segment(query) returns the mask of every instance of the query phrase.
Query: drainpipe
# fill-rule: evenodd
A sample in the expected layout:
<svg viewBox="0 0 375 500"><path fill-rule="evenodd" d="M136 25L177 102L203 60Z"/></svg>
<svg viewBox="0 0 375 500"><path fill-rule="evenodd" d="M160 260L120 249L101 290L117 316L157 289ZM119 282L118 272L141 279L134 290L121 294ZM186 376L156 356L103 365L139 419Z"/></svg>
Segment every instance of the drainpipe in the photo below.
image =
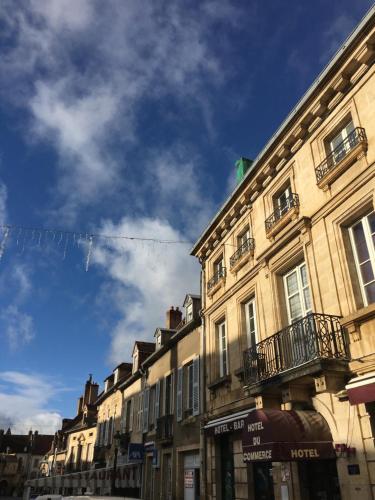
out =
<svg viewBox="0 0 375 500"><path fill-rule="evenodd" d="M204 311L205 309L205 266L204 261L201 261L200 285L201 293L202 308L200 313L202 322L201 327L201 344L200 348L201 354L200 378L201 390L201 413L205 418L206 411L206 383L205 385L206 377L206 335ZM201 465L201 490L200 494L202 499L206 499L207 475L207 446L205 433L201 422L200 437L200 449L202 450ZM205 419L203 417L203 423Z"/></svg>

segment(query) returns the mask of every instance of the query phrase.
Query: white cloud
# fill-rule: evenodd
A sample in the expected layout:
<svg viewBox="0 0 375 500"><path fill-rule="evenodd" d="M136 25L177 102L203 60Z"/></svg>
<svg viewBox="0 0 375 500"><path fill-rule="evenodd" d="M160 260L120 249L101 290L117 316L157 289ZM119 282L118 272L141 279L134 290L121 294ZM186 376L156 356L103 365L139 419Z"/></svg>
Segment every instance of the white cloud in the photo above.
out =
<svg viewBox="0 0 375 500"><path fill-rule="evenodd" d="M220 53L212 39L213 27L218 20L238 25L240 11L227 1L220 2L220 8L213 8L212 1L202 2L192 10L182 2L165 5L159 2L115 1L102 3L68 0L35 0L17 9L12 8L11 1L1 14L5 36L9 41L9 46L0 63L3 87L13 90L7 97L16 105L22 105L30 110L32 118L32 129L38 139L50 142L59 154L59 202L63 204L65 218L71 221L79 207L97 201L104 193L109 194L121 185L119 171L124 169L124 161L116 159L111 146L116 138L126 151L126 143L137 139L137 114L144 98L156 102L162 97L183 98L186 116L201 109L210 136L214 135L213 118L211 114L208 89L221 83L225 77L221 68Z"/></svg>
<svg viewBox="0 0 375 500"><path fill-rule="evenodd" d="M49 409L49 401L63 388L57 387L54 382L40 375L15 371L7 371L5 372L0 372L0 427L4 428L10 426L13 433L27 433L30 429L37 430L41 433L48 434L54 433L59 427L61 423L61 415L52 409Z"/></svg>
<svg viewBox="0 0 375 500"><path fill-rule="evenodd" d="M15 350L28 343L33 339L35 334L34 331L33 318L28 314L19 310L18 305L11 304L2 310L0 314L0 321L2 325L2 331L7 340L11 350Z"/></svg>
<svg viewBox="0 0 375 500"><path fill-rule="evenodd" d="M94 254L93 262L102 267L112 280L113 288L118 291L111 298L117 298L117 308L122 317L113 331L110 357L113 364L130 358L132 343L137 339L151 340L155 330L164 316L166 310L172 305L181 305L186 293L199 293L199 269L195 259L187 255L188 245L164 245L126 240L118 242L111 240L104 246L99 247ZM134 219L124 218L117 225L110 222L103 224L102 232L106 234L129 234L142 238L154 237L163 240L183 240L183 236L169 225L165 220L145 218Z"/></svg>

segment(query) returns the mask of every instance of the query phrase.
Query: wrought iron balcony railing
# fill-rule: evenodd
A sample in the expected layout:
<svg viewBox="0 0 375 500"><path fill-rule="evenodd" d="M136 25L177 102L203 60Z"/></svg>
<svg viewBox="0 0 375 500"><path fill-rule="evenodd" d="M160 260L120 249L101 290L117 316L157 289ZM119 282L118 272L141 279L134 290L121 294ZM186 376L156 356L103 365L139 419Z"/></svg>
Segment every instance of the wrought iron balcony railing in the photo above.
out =
<svg viewBox="0 0 375 500"><path fill-rule="evenodd" d="M349 359L347 346L343 329L337 316L315 313L311 313L248 349L244 353L245 384L249 384L268 379L285 371L299 366L318 358L329 359Z"/></svg>
<svg viewBox="0 0 375 500"><path fill-rule="evenodd" d="M265 224L266 232L269 232L277 223L280 220L290 211L294 208L299 207L299 196L295 193L291 193L289 197L286 198L284 203L275 209L275 211L265 220Z"/></svg>
<svg viewBox="0 0 375 500"><path fill-rule="evenodd" d="M160 441L171 440L173 437L173 415L167 415L157 419L156 432L156 439Z"/></svg>
<svg viewBox="0 0 375 500"><path fill-rule="evenodd" d="M218 269L212 277L207 283L207 290L209 291L214 288L217 283L226 276L226 269L225 267L221 267L223 268Z"/></svg>
<svg viewBox="0 0 375 500"><path fill-rule="evenodd" d="M315 170L317 182L318 184L322 181L325 176L329 174L331 170L347 156L358 144L363 143L367 143L366 133L364 128L357 127L348 135L346 139L341 142L325 159Z"/></svg>
<svg viewBox="0 0 375 500"><path fill-rule="evenodd" d="M230 266L232 269L241 258L244 255L254 250L255 246L255 240L252 238L248 238L237 250L230 258Z"/></svg>

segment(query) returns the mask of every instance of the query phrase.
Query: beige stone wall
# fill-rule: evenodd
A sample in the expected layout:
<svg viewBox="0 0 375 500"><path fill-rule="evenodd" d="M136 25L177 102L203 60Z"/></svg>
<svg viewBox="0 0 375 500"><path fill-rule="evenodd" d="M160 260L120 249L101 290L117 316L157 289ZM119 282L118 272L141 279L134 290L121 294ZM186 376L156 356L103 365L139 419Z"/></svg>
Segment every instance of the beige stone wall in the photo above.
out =
<svg viewBox="0 0 375 500"><path fill-rule="evenodd" d="M73 463L76 464L77 462L77 454L78 446L81 446L81 462L85 462L92 463L93 460L94 448L96 442L97 430L96 426L91 428L80 430L73 432L68 435L67 444L67 449L65 457L65 463L72 463L71 458L73 455ZM61 458L59 456L59 461Z"/></svg>
<svg viewBox="0 0 375 500"><path fill-rule="evenodd" d="M264 340L289 324L282 276L296 265L306 262L313 312L340 316L342 325L346 327L351 359L347 376L325 373L325 389L315 387L313 378L293 382L306 388L276 385L255 401L259 407L275 406L284 409L293 408L293 400L288 401L282 393L283 388L298 391L304 401L314 406L327 420L335 444L343 443L356 449L354 456L339 458L337 463L343 499L370 498L375 487L375 465L374 430L371 426L371 418L365 405L351 406L343 394L337 396L352 375L375 372L375 303L365 307L360 292L347 228L375 207L375 65L366 65L358 54L364 54L369 46L363 44L361 49L355 46L331 76L331 82L342 82L342 69L357 60L351 88L348 92L337 91L335 84L321 84L292 124L277 138L252 177L246 180L197 245L194 253L203 259L206 336L207 419L230 413L256 403L248 395L242 379L243 353L247 346L243 305L251 296L256 298L257 343ZM343 161L339 175L327 185L317 185L315 170L327 155L327 141L350 114L355 127L364 127L367 139L367 148L360 146L350 160ZM299 197L299 206L287 224L271 237L265 232L265 220L274 211L273 198L287 182ZM244 265L231 272L230 259L238 247L237 239L248 225L255 242L255 250ZM217 324L225 318L230 376L220 381ZM220 498L216 491L217 459L214 446L209 438L207 458L209 498ZM206 285L214 273L214 264L222 254L227 275L214 292L208 293ZM245 498L244 482L251 481L238 453L235 457L236 473L236 498ZM349 477L347 467L351 463L359 464L361 474ZM297 469L293 466L294 498L299 498ZM363 36L375 40L375 26L371 33ZM321 97L330 93L331 97L325 104ZM279 472L275 464L275 478Z"/></svg>

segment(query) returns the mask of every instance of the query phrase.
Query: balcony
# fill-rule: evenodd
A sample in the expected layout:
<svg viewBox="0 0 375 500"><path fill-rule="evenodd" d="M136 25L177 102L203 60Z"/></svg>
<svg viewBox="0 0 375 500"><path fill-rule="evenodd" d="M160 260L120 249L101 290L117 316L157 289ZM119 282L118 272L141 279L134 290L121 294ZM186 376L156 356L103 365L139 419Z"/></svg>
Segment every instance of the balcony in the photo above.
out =
<svg viewBox="0 0 375 500"><path fill-rule="evenodd" d="M245 384L249 385L264 381L294 368L300 367L316 360L348 360L349 356L343 329L339 321L341 317L315 313L311 313L306 316L248 349L244 353Z"/></svg>
<svg viewBox="0 0 375 500"><path fill-rule="evenodd" d="M172 441L173 437L173 415L167 415L157 419L156 432L156 440L160 442L164 442L164 443Z"/></svg>
<svg viewBox="0 0 375 500"><path fill-rule="evenodd" d="M353 163L367 152L367 141L365 129L357 127L349 134L347 138L338 145L315 170L318 187L324 190L328 189L329 185Z"/></svg>
<svg viewBox="0 0 375 500"><path fill-rule="evenodd" d="M284 204L276 208L272 215L269 216L265 221L265 226L267 238L272 238L285 226L292 220L296 218L298 214L299 210L299 196L295 193L291 193L289 197L287 197Z"/></svg>
<svg viewBox="0 0 375 500"><path fill-rule="evenodd" d="M212 295L224 284L226 276L226 269L227 268L223 267L219 269L215 272L215 273L207 283L207 292L210 297Z"/></svg>
<svg viewBox="0 0 375 500"><path fill-rule="evenodd" d="M252 238L248 238L237 250L230 258L230 269L232 273L237 272L245 263L249 261L250 257L254 254L255 244L255 240Z"/></svg>

